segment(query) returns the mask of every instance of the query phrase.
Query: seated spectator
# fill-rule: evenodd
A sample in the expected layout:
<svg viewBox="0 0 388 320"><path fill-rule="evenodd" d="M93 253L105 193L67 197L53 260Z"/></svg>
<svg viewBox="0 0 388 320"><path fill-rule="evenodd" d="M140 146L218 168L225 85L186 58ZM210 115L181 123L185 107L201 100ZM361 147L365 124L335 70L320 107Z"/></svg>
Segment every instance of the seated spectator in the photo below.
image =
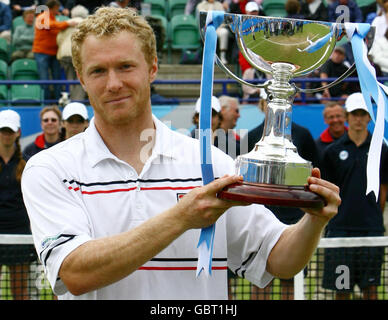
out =
<svg viewBox="0 0 388 320"><path fill-rule="evenodd" d="M224 24L223 24L217 28L216 32L217 32L220 55L220 58L222 62L222 63L227 64L228 62L226 57L227 57L228 46L229 38L229 32L228 27ZM198 4L196 9L197 11L197 15L198 15L200 11L225 11L224 7L220 1L214 0L203 0L202 2Z"/></svg>
<svg viewBox="0 0 388 320"><path fill-rule="evenodd" d="M10 1L9 5L12 13L12 17L14 18L18 16L21 16L25 10L35 10L37 4L43 4L43 1L29 0L10 0Z"/></svg>
<svg viewBox="0 0 388 320"><path fill-rule="evenodd" d="M42 109L39 116L40 120L41 127L43 132L36 137L35 141L29 144L24 148L23 153L23 157L26 161L30 159L33 155L58 143L62 140L60 135L61 131L61 122L62 116L61 112L57 106L53 105L54 106L48 106Z"/></svg>
<svg viewBox="0 0 388 320"><path fill-rule="evenodd" d="M337 78L341 75L348 70L348 66L344 64L345 56L345 49L341 46L336 46L329 60L321 67L320 72L320 79L333 78ZM327 102L327 99L334 98L332 97L345 99L350 93L349 82L342 82L328 89L324 90L322 95L323 103ZM322 86L327 85L328 82L322 80Z"/></svg>
<svg viewBox="0 0 388 320"><path fill-rule="evenodd" d="M301 9L300 13L304 16L304 18L308 20L323 21L328 21L328 10L323 1L321 0L305 0L301 1Z"/></svg>
<svg viewBox="0 0 388 320"><path fill-rule="evenodd" d="M69 16L71 9L78 5L82 5L83 6L87 9L90 14L94 12L98 7L102 6L107 2L103 0L64 0L62 3L64 7L63 11L63 14Z"/></svg>
<svg viewBox="0 0 388 320"><path fill-rule="evenodd" d="M372 61L379 66L382 72L384 77L388 77L388 28L387 28L383 38L381 37L375 40L371 49L370 54L372 58Z"/></svg>
<svg viewBox="0 0 388 320"><path fill-rule="evenodd" d="M303 13L302 15L301 12L301 6L299 1L297 0L287 0L285 5L285 9L287 13L286 17L289 18L300 19L304 19Z"/></svg>
<svg viewBox="0 0 388 320"><path fill-rule="evenodd" d="M6 39L6 40L9 45L11 42L11 36L12 18L12 14L9 5L3 4L5 3L0 2L0 38L2 38Z"/></svg>
<svg viewBox="0 0 388 320"><path fill-rule="evenodd" d="M117 1L113 1L109 3L109 6L119 8L124 8L128 6L130 1L128 0L119 0Z"/></svg>
<svg viewBox="0 0 388 320"><path fill-rule="evenodd" d="M48 12L44 11L36 17L35 24L35 35L33 43L33 50L35 59L37 63L39 75L41 80L49 80L49 75L51 71L52 79L60 79L61 75L60 65L56 57L58 48L56 40L57 35L60 31L69 27L73 27L79 23L76 20L56 21L56 16L59 12L60 2L56 0L49 0L45 5L49 8ZM42 85L44 92L44 96L45 100L51 99L51 94L48 85ZM61 89L61 85L54 85L54 99L58 100L60 97Z"/></svg>
<svg viewBox="0 0 388 320"><path fill-rule="evenodd" d="M328 17L330 22L344 23L345 22L354 22L358 23L363 22L363 18L362 13L359 7L355 1L351 0L335 0L337 1L332 1L328 6ZM338 5L339 6L345 6L347 7L349 11L349 15L345 12L341 10L337 10ZM338 18L341 18L341 21L337 21Z"/></svg>
<svg viewBox="0 0 388 320"><path fill-rule="evenodd" d="M64 70L67 80L78 80L72 61L71 46L71 36L75 29L74 27L70 27L58 33L57 38L58 51L57 52L57 58ZM70 85L70 99L79 101L82 100L86 100L87 96L81 85ZM80 5L76 5L71 11L71 15L72 19L79 19L76 21L81 21L87 17L89 13L87 9Z"/></svg>
<svg viewBox="0 0 388 320"><path fill-rule="evenodd" d="M382 0L380 5L381 11L379 15L374 18L371 24L371 25L375 27L375 36L374 41L376 41L380 38L384 37L384 35L388 27L388 0Z"/></svg>
<svg viewBox="0 0 388 320"><path fill-rule="evenodd" d="M34 55L32 51L32 47L34 39L34 26L33 26L35 15L35 10L27 10L23 12L23 19L25 23L21 25L17 26L13 33L12 38L12 44L14 49L11 55L11 62L18 59L25 58L34 59Z"/></svg>

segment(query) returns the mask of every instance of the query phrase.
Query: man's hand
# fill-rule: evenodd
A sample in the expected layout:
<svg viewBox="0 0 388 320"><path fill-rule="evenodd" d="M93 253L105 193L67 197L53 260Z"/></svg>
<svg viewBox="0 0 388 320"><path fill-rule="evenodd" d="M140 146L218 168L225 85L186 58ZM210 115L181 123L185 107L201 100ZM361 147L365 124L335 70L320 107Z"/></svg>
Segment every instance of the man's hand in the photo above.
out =
<svg viewBox="0 0 388 320"><path fill-rule="evenodd" d="M240 206L249 205L249 203L219 199L216 195L226 186L234 183L242 181L242 177L236 176L227 176L227 175L201 187L197 188L191 191L183 197L180 200L176 207L181 213L181 220L185 225L185 229L202 228L207 227L216 222L219 217L228 209L234 206Z"/></svg>
<svg viewBox="0 0 388 320"><path fill-rule="evenodd" d="M325 206L321 208L317 209L309 208L304 210L308 213L316 216L322 219L326 223L337 214L338 210L338 206L342 203L339 194L339 187L325 180L321 179L320 171L317 167L312 170L312 175L308 179L309 189L313 192L317 193L325 199Z"/></svg>

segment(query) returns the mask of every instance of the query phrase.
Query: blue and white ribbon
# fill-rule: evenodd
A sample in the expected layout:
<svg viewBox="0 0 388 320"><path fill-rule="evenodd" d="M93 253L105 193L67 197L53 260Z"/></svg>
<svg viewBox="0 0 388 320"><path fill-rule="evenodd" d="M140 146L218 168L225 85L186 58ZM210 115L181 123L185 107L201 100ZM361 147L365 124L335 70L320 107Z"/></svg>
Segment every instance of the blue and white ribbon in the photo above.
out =
<svg viewBox="0 0 388 320"><path fill-rule="evenodd" d="M377 201L379 194L380 178L379 178L381 150L384 137L384 120L387 120L388 112L386 112L388 105L388 87L378 82L375 70L372 66L368 58L368 50L363 40L370 30L370 25L365 23L345 23L346 33L351 42L355 63L362 93L372 119L375 124L369 151L367 163L367 185L366 194L373 192ZM377 114L375 118L371 99L374 100L377 106Z"/></svg>
<svg viewBox="0 0 388 320"><path fill-rule="evenodd" d="M217 37L216 30L219 25L223 22L224 13L217 11L210 11L207 15L205 38L202 70L200 96L201 106L199 120L199 128L200 150L202 179L203 179L204 186L214 180L211 152L212 137L211 120L212 109L211 106L211 100L213 88L214 65L216 54ZM198 261L196 274L197 278L203 270L207 276L212 273L212 262L214 241L215 229L215 224L201 230L200 238L198 244Z"/></svg>

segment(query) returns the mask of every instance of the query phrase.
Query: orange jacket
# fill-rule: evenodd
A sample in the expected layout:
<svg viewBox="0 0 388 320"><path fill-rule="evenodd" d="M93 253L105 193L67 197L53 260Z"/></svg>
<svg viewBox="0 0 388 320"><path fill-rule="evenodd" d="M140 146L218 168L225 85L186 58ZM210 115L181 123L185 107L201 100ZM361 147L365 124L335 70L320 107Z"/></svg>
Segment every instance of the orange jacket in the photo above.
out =
<svg viewBox="0 0 388 320"><path fill-rule="evenodd" d="M63 22L56 21L55 16L51 14L49 16L49 23L45 23L43 15L45 14L44 12L37 16L35 23L35 33L32 50L35 53L41 53L56 56L58 48L56 38L58 33L62 30L66 29L70 25L65 21L61 21Z"/></svg>

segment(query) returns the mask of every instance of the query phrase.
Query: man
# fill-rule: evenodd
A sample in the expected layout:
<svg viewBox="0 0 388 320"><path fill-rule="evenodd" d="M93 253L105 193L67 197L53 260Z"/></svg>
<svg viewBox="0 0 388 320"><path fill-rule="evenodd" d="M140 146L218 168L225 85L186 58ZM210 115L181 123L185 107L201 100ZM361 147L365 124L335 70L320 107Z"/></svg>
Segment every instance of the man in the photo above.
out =
<svg viewBox="0 0 388 320"><path fill-rule="evenodd" d="M56 16L59 12L60 2L56 0L49 0L46 4L49 10L48 11L44 11L36 17L35 24L35 35L32 50L37 64L39 75L41 80L48 80L50 73L53 80L59 80L61 77L61 72L60 65L56 57L58 48L56 39L59 32L69 27L73 27L78 24L78 20L56 21ZM54 99L60 99L61 85L54 85ZM44 97L47 101L51 96L48 85L43 85L44 93Z"/></svg>
<svg viewBox="0 0 388 320"><path fill-rule="evenodd" d="M40 124L43 132L36 137L35 140L26 146L23 151L23 158L27 160L37 153L43 150L51 147L61 141L61 119L62 117L61 112L57 106L53 105L44 107L40 112L39 116L40 120Z"/></svg>
<svg viewBox="0 0 388 320"><path fill-rule="evenodd" d="M348 131L340 138L329 146L324 153L322 171L323 176L340 187L340 194L342 201L337 216L328 223L327 232L327 237L354 237L383 236L384 231L383 216L388 180L388 149L383 143L380 164L380 192L377 203L373 193L365 194L367 185L366 168L371 139L371 135L368 131L367 127L371 118L361 93L354 93L347 98L345 106L348 125ZM329 249L325 250L325 263L323 283L323 287L337 291L336 299L348 299L356 283L362 291L364 299L377 299L377 287L380 283L381 266L384 252L384 248L373 248L364 247L360 248L351 248ZM338 276L336 269L339 265L348 266L350 278L348 280L349 286L338 287L335 280Z"/></svg>
<svg viewBox="0 0 388 320"><path fill-rule="evenodd" d="M331 1L327 8L328 12L328 17L330 22L335 22L339 23L350 22L359 23L363 22L363 17L362 12L357 3L357 1L351 0L334 0L336 1ZM342 6L347 9L347 11L339 10L338 6ZM342 18L339 22L337 18Z"/></svg>
<svg viewBox="0 0 388 320"><path fill-rule="evenodd" d="M346 132L347 128L345 125L346 115L346 111L340 103L336 101L333 101L326 103L323 112L323 118L325 123L328 127L321 133L319 137L315 140L319 157L319 163L321 163L324 151L331 143L339 138Z"/></svg>
<svg viewBox="0 0 388 320"><path fill-rule="evenodd" d="M65 140L70 138L75 135L82 132L87 128L89 124L88 119L88 114L86 106L84 104L76 102L72 102L64 107L62 115L63 121L63 126L65 134L64 137Z"/></svg>
<svg viewBox="0 0 388 320"><path fill-rule="evenodd" d="M215 145L233 158L235 158L241 153L240 146L240 137L233 129L235 128L237 121L240 116L239 107L239 102L237 98L226 96L225 95L219 97L220 104L221 108L220 112L221 118L220 125L216 132L216 140ZM249 150L245 150L245 154L246 152Z"/></svg>
<svg viewBox="0 0 388 320"><path fill-rule="evenodd" d="M320 77L322 80L322 87L329 83L324 79L331 78L337 78L344 74L348 70L348 66L344 63L346 55L346 49L342 46L336 46L329 60L321 67L320 72ZM351 87L348 82L343 82L324 90L322 94L322 103L326 103L328 99L333 98L341 98L345 99L350 93Z"/></svg>
<svg viewBox="0 0 388 320"><path fill-rule="evenodd" d="M304 267L315 248L323 228L334 215L340 201L337 187L319 178L319 169L308 180L311 190L323 196L328 203L323 209L308 209L302 223L289 228L281 224L265 207L218 199L215 194L227 185L240 181L240 177L226 175L234 172L234 161L218 149L213 147L214 174L218 179L204 186L201 177L199 141L173 131L152 115L150 100L150 85L156 79L158 67L155 39L152 29L134 10L103 7L80 23L72 38L73 61L82 85L88 94L94 110L94 117L86 131L30 159L24 172L22 181L23 195L30 218L36 247L54 291L64 299L227 299L227 266L244 273L247 279L263 286L275 275L290 277ZM214 275L208 278L202 274L197 280L194 274L200 229L216 223L213 269Z"/></svg>
<svg viewBox="0 0 388 320"><path fill-rule="evenodd" d="M34 55L32 51L32 46L34 39L34 26L33 26L35 15L35 10L27 10L23 12L23 19L25 23L17 26L12 35L12 44L14 48L11 55L11 61L24 58L34 59Z"/></svg>

